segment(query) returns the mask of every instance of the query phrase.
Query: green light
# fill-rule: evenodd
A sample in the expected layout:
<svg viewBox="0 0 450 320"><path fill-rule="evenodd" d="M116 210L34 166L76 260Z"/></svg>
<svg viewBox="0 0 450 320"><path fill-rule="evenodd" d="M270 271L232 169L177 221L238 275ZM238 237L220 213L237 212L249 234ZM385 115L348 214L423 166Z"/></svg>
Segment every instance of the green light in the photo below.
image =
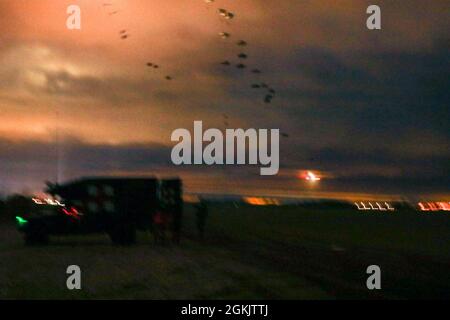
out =
<svg viewBox="0 0 450 320"><path fill-rule="evenodd" d="M15 217L17 222L19 226L23 226L28 223L28 221L19 216L17 216Z"/></svg>

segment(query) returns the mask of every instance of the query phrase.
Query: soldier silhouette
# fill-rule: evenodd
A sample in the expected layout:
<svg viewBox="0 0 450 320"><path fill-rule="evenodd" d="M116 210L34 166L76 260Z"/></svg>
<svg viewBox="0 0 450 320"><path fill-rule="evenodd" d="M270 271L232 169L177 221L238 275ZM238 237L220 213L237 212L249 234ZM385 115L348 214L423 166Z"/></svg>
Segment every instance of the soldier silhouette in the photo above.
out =
<svg viewBox="0 0 450 320"><path fill-rule="evenodd" d="M196 207L197 211L196 212L196 220L198 235L200 240L203 241L204 239L206 222L208 214L208 209L206 203L202 198L198 199L200 200Z"/></svg>

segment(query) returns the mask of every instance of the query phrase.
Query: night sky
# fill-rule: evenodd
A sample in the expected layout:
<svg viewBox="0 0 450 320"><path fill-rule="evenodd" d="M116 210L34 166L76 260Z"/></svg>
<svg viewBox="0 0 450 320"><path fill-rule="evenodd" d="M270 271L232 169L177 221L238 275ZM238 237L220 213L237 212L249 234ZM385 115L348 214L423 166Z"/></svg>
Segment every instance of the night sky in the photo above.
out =
<svg viewBox="0 0 450 320"><path fill-rule="evenodd" d="M186 192L235 192L307 195L354 195L360 193L439 197L450 196L450 134L449 109L450 33L450 1L375 1L382 8L382 31L369 31L366 27L366 8L374 1L326 0L217 0L209 5L203 0L82 0L1 0L0 9L0 193L41 190L45 180L54 180L58 173L62 181L88 175L179 175L186 180ZM278 128L290 137L281 139L279 176L259 177L259 166L175 167L170 160L172 130L179 128L192 129L194 120L203 120L204 128ZM82 30L66 29L66 7L75 3L81 7ZM243 50L249 57L245 63L264 72L260 75L220 65L223 60L239 62L236 55ZM267 82L278 91L271 104L264 103L260 93L250 87L253 82ZM323 179L313 187L298 179L302 170L315 170ZM227 22L217 14L217 8L226 8L237 15ZM242 38L248 42L248 47L240 48L234 44ZM230 39L222 39L218 34L224 31L231 33ZM157 63L161 68L153 69L145 66L149 62ZM129 38L121 39L120 30L126 30ZM172 75L173 81L164 80L165 75Z"/></svg>

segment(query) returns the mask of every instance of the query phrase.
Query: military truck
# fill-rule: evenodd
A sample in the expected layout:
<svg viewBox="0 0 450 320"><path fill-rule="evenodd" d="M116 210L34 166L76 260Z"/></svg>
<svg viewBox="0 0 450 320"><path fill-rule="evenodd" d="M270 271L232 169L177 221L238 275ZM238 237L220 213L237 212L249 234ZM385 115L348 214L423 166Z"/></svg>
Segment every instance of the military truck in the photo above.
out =
<svg viewBox="0 0 450 320"><path fill-rule="evenodd" d="M174 232L180 232L183 203L182 196L182 183L180 179L134 178L99 177L85 178L60 185L50 185L46 191L52 197L47 199L33 199L35 209L30 212L16 217L18 229L24 233L26 244L38 244L47 243L49 235L64 235L102 233L107 233L114 244L133 244L136 240L136 230L152 230L153 224L153 217L157 211L170 214Z"/></svg>

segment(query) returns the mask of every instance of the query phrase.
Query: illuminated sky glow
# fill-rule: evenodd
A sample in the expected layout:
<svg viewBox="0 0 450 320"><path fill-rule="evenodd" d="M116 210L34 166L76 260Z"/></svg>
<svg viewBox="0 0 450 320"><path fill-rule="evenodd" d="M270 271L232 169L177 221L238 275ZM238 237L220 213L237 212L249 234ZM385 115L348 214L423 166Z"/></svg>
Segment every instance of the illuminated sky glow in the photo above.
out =
<svg viewBox="0 0 450 320"><path fill-rule="evenodd" d="M377 1L383 11L383 31L370 33L365 27L365 10L370 1L327 1L222 0L220 6L236 13L236 19L224 23L215 11L219 5L208 5L202 0L183 0L169 1L149 0L109 1L119 13L108 15L113 9L102 6L103 1L79 0L5 0L0 3L0 165L0 192L40 189L43 181L55 179L55 142L57 135L61 142L61 175L64 179L97 174L179 174L186 178L188 190L226 192L242 186L248 192L259 189L262 183L267 186L267 192L326 193L401 193L448 194L450 149L449 104L449 38L448 1ZM280 155L281 174L269 180L258 176L256 168L176 168L170 164L170 133L177 128L192 128L193 120L202 120L205 126L224 129L223 114L227 115L230 128L279 128L290 136L282 139ZM277 97L271 105L266 105L249 87L256 78L252 75L241 76L238 71L224 71L218 63L236 55L239 50L229 44L239 39L248 41L249 62L265 71L258 79L271 83L277 90ZM82 10L82 31L72 31L65 28L66 9L69 4L79 4ZM311 170L323 178L313 191L297 177L300 170ZM146 65L150 60L162 66L160 71L149 70ZM118 32L125 28L130 36L125 40L120 39ZM218 34L224 31L231 33L230 39L222 40ZM175 79L169 82L162 79L167 73Z"/></svg>

